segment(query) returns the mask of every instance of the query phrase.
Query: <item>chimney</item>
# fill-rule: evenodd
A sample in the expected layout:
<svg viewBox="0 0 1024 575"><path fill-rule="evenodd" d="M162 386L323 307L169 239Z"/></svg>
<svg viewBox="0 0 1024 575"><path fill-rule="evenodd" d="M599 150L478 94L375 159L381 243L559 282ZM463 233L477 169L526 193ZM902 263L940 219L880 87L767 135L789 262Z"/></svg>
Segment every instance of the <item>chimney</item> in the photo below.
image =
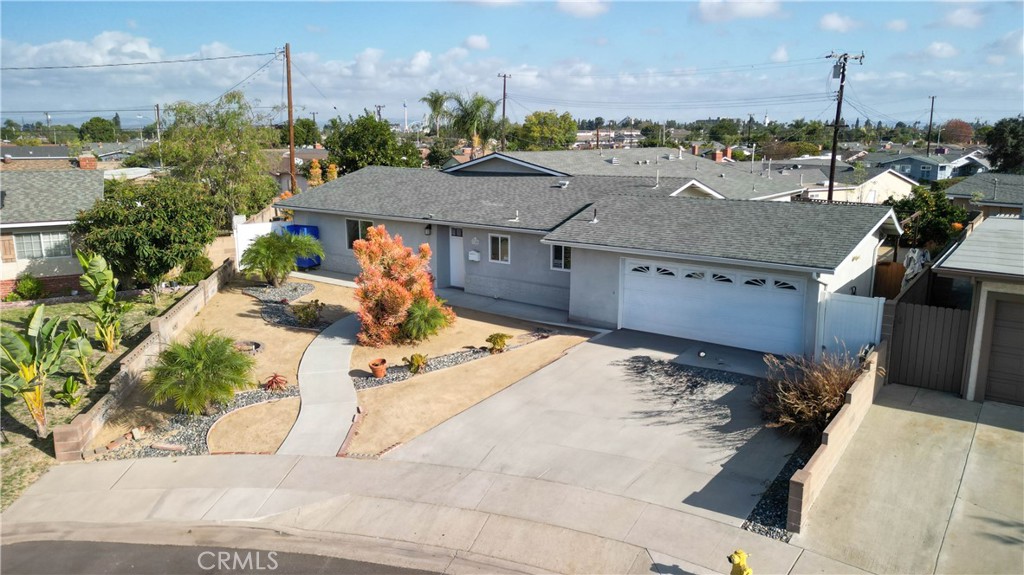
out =
<svg viewBox="0 0 1024 575"><path fill-rule="evenodd" d="M723 152L719 150L715 150L713 154L713 160L716 162L722 162L723 158Z"/></svg>
<svg viewBox="0 0 1024 575"><path fill-rule="evenodd" d="M97 162L96 157L90 154L84 154L78 157L79 168L83 170L96 170L97 166Z"/></svg>
<svg viewBox="0 0 1024 575"><path fill-rule="evenodd" d="M726 146L724 151L725 153L725 158L732 160L732 148L727 146Z"/></svg>
<svg viewBox="0 0 1024 575"><path fill-rule="evenodd" d="M700 146L697 144L693 144L691 147L691 153L696 156L699 155L700 151Z"/></svg>

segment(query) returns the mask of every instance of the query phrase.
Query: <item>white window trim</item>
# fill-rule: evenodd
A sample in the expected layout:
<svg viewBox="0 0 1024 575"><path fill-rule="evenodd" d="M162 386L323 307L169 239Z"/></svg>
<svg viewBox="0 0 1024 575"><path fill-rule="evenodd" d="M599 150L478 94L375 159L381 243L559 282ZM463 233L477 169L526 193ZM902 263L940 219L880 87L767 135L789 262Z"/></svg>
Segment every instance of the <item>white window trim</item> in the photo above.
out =
<svg viewBox="0 0 1024 575"><path fill-rule="evenodd" d="M550 269L554 271L565 272L571 272L571 262L568 268L564 267L564 258L566 249L570 250L570 255L572 247L567 246L563 246L551 245L549 264ZM563 249L563 256L562 263L563 267L559 268L554 266L554 251L556 247Z"/></svg>
<svg viewBox="0 0 1024 575"><path fill-rule="evenodd" d="M372 227L376 224L371 220L365 220L358 218L345 218L346 226L346 246L349 251L354 251L352 244L357 240L366 239L362 237L357 237L353 239L348 237L348 221L357 221L357 229L360 230L360 235L362 235L362 222L367 222L371 225L368 227Z"/></svg>
<svg viewBox="0 0 1024 575"><path fill-rule="evenodd" d="M66 231L57 230L55 231L42 231L18 233L12 234L16 261L27 261L59 258L74 257L74 250L71 244L70 232ZM41 255L37 257L28 257L19 253L17 238L20 236L36 236L39 238ZM43 234L50 235L61 235L66 240L68 247L68 254L46 255L46 247L43 241Z"/></svg>
<svg viewBox="0 0 1024 575"><path fill-rule="evenodd" d="M488 252L489 262L506 265L510 265L511 261L511 236L503 234L488 234ZM492 246L492 237L503 238L508 242L508 261L502 261L498 259L493 259ZM500 239L499 241L499 258L500 258Z"/></svg>

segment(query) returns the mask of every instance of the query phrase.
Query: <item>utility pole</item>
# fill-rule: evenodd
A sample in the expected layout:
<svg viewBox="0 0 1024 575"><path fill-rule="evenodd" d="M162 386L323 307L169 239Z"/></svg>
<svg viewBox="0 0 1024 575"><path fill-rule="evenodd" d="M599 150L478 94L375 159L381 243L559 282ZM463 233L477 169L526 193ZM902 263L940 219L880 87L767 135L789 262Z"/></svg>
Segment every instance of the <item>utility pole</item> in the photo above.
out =
<svg viewBox="0 0 1024 575"><path fill-rule="evenodd" d="M507 88L507 80L511 75L499 73L497 77L502 78L503 82L502 109L502 123L501 130L502 142L501 149L503 153L506 149L506 110Z"/></svg>
<svg viewBox="0 0 1024 575"><path fill-rule="evenodd" d="M858 56L851 56L847 53L839 54L832 53L827 57L838 59L834 67L833 77L839 76L840 82L837 99L837 104L835 120L833 126L834 130L832 144L827 201L832 203L835 178L835 174L837 157L838 139L840 127L846 73L848 60L852 59L859 60L862 65L864 55L863 52Z"/></svg>
<svg viewBox="0 0 1024 575"><path fill-rule="evenodd" d="M382 117L381 110L387 106L383 105L375 105L377 116L378 121L382 121Z"/></svg>
<svg viewBox="0 0 1024 575"><path fill-rule="evenodd" d="M929 123L927 135L926 140L926 157L930 156L931 138L932 134L933 120L935 96L930 96L931 102L931 109L929 119Z"/></svg>
<svg viewBox="0 0 1024 575"><path fill-rule="evenodd" d="M316 118L317 112L313 111L315 112L311 112L313 121L314 121L314 124L316 124Z"/></svg>
<svg viewBox="0 0 1024 575"><path fill-rule="evenodd" d="M289 160L290 190L293 194L296 193L297 187L295 160L295 149L294 126L292 86L290 44L286 42L285 49L287 92L288 116L289 150Z"/></svg>
<svg viewBox="0 0 1024 575"><path fill-rule="evenodd" d="M155 113L156 125L158 140L158 151L160 167L161 169L164 167L163 162L162 156L161 127L161 123L160 108L159 104L155 104Z"/></svg>

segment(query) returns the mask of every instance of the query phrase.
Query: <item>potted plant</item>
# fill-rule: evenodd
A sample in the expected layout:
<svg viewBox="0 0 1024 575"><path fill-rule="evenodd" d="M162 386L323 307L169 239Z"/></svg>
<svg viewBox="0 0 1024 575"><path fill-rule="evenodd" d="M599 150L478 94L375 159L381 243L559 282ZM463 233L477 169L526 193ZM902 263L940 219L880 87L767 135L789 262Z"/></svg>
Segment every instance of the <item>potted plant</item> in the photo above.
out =
<svg viewBox="0 0 1024 575"><path fill-rule="evenodd" d="M369 365L373 375L376 378L382 378L386 376L387 368L387 362L385 358L378 358L371 361Z"/></svg>

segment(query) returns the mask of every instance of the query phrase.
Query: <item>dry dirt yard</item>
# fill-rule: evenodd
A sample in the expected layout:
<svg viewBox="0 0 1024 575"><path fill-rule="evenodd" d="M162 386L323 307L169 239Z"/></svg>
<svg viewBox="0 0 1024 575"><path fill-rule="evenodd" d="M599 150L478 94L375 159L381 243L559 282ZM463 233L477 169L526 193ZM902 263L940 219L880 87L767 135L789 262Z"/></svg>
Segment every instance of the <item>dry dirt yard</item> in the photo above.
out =
<svg viewBox="0 0 1024 575"><path fill-rule="evenodd" d="M353 351L351 364L353 376L367 376L369 361L383 356L390 365L403 365L402 358L414 353L426 353L430 358L458 351L465 348L486 346L485 340L491 333L502 332L515 336L509 345L531 342L521 347L449 368L420 374L403 381L357 392L358 403L366 414L348 450L349 454L374 455L397 444L404 443L478 403L561 357L567 350L593 336L588 332L556 328L550 337L537 340L531 334L538 328L553 329L540 324L457 308L458 318L454 325L427 341L412 345L377 348L358 347Z"/></svg>
<svg viewBox="0 0 1024 575"><path fill-rule="evenodd" d="M256 404L232 411L216 422L209 432L207 438L209 452L213 454L240 453L272 454L280 447L298 416L300 405L300 397L290 397Z"/></svg>

